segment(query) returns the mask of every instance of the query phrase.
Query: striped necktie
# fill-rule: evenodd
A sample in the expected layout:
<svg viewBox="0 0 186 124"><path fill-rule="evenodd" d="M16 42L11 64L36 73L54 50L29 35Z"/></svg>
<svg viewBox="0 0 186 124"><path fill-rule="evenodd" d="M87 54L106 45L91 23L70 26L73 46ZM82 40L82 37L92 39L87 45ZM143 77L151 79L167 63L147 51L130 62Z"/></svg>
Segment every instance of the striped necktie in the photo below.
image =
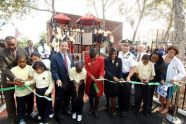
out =
<svg viewBox="0 0 186 124"><path fill-rule="evenodd" d="M64 61L65 67L67 70L68 73L68 65L67 60L67 56L68 55L64 54Z"/></svg>

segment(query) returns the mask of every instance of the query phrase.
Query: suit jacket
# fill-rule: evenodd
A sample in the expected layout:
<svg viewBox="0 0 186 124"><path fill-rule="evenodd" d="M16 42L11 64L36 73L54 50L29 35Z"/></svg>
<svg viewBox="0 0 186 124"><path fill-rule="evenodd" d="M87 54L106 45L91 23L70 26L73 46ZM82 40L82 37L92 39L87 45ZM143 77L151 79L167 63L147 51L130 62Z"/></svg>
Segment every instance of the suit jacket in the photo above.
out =
<svg viewBox="0 0 186 124"><path fill-rule="evenodd" d="M93 63L91 58L89 57L91 56L87 56L86 58L85 56L85 67L87 71L86 86L85 92L89 95L90 91L90 87L93 81L91 78L91 74L92 75L97 79L99 79L100 76L104 77L104 59L101 57L96 57L96 59L94 63ZM103 94L104 89L103 86L103 82L101 81L96 81L96 84L99 89L99 93L98 91L97 96L102 96Z"/></svg>
<svg viewBox="0 0 186 124"><path fill-rule="evenodd" d="M106 57L104 61L105 65L105 78L109 80L113 80L113 78L114 76L118 78L122 78L122 62L120 58L116 58L114 62L115 63L112 63L112 59L109 57L107 57L107 59Z"/></svg>
<svg viewBox="0 0 186 124"><path fill-rule="evenodd" d="M64 60L60 52L58 52L58 53L53 56L52 55L51 62L51 71L53 79L56 83L57 80L61 80L63 84L62 88L64 89L68 89L70 87L69 80L70 82L67 70L65 66ZM71 62L71 67L75 66L74 65L72 58L72 57L68 52L68 56Z"/></svg>
<svg viewBox="0 0 186 124"><path fill-rule="evenodd" d="M26 51L30 58L31 53L29 53L29 47L25 47L25 49ZM33 47L33 52L38 52L37 48Z"/></svg>
<svg viewBox="0 0 186 124"><path fill-rule="evenodd" d="M17 65L16 58L20 55L26 55L24 56L28 57L26 51L23 49L19 47L18 48L17 46L16 57L13 55L12 54L8 48L4 48L4 49L0 51L0 69L2 72L2 78L3 86L6 87L12 86L13 85L9 85L6 83L7 79L7 77L10 81L14 81L15 77L10 70L11 68L16 66Z"/></svg>

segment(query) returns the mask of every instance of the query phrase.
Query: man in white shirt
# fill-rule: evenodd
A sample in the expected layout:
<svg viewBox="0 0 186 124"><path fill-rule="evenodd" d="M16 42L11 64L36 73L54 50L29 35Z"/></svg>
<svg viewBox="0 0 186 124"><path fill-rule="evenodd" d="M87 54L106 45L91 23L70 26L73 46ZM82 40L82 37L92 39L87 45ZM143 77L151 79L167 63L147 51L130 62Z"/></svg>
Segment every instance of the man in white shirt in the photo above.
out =
<svg viewBox="0 0 186 124"><path fill-rule="evenodd" d="M137 65L136 58L133 54L129 52L131 42L127 40L122 40L121 43L122 51L119 52L118 57L121 58L122 62L122 71L123 79L127 81L127 82L131 82L130 81L135 71L135 69ZM118 101L120 109L120 115L121 117L125 117L127 113L129 110L130 104L131 88L131 84L129 83L123 83L119 88L119 92Z"/></svg>
<svg viewBox="0 0 186 124"><path fill-rule="evenodd" d="M45 44L43 40L40 41L40 46L37 48L39 53L40 53L42 59L49 59L49 57L51 53L51 49L46 42Z"/></svg>

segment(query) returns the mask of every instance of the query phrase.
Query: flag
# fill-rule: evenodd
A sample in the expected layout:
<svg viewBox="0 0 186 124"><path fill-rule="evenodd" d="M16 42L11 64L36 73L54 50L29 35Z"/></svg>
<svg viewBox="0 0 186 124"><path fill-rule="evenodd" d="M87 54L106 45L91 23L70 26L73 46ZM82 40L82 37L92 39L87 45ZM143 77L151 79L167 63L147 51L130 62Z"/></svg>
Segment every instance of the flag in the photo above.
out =
<svg viewBox="0 0 186 124"><path fill-rule="evenodd" d="M21 34L21 33L16 27L15 29L15 38L18 38Z"/></svg>

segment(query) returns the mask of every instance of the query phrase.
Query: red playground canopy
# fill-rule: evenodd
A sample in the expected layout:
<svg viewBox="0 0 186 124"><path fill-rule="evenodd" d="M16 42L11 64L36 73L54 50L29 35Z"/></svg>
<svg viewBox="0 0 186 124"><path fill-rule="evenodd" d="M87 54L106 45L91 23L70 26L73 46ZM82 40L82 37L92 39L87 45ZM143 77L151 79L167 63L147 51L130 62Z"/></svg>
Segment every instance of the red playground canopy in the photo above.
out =
<svg viewBox="0 0 186 124"><path fill-rule="evenodd" d="M57 14L53 16L53 19L58 23L63 24L67 24L72 20L70 18L65 15L61 13L59 14Z"/></svg>
<svg viewBox="0 0 186 124"><path fill-rule="evenodd" d="M89 26L98 25L101 23L101 20L100 20L94 16L94 15L89 12L88 13L78 19L77 22L79 24L81 24L85 26Z"/></svg>

